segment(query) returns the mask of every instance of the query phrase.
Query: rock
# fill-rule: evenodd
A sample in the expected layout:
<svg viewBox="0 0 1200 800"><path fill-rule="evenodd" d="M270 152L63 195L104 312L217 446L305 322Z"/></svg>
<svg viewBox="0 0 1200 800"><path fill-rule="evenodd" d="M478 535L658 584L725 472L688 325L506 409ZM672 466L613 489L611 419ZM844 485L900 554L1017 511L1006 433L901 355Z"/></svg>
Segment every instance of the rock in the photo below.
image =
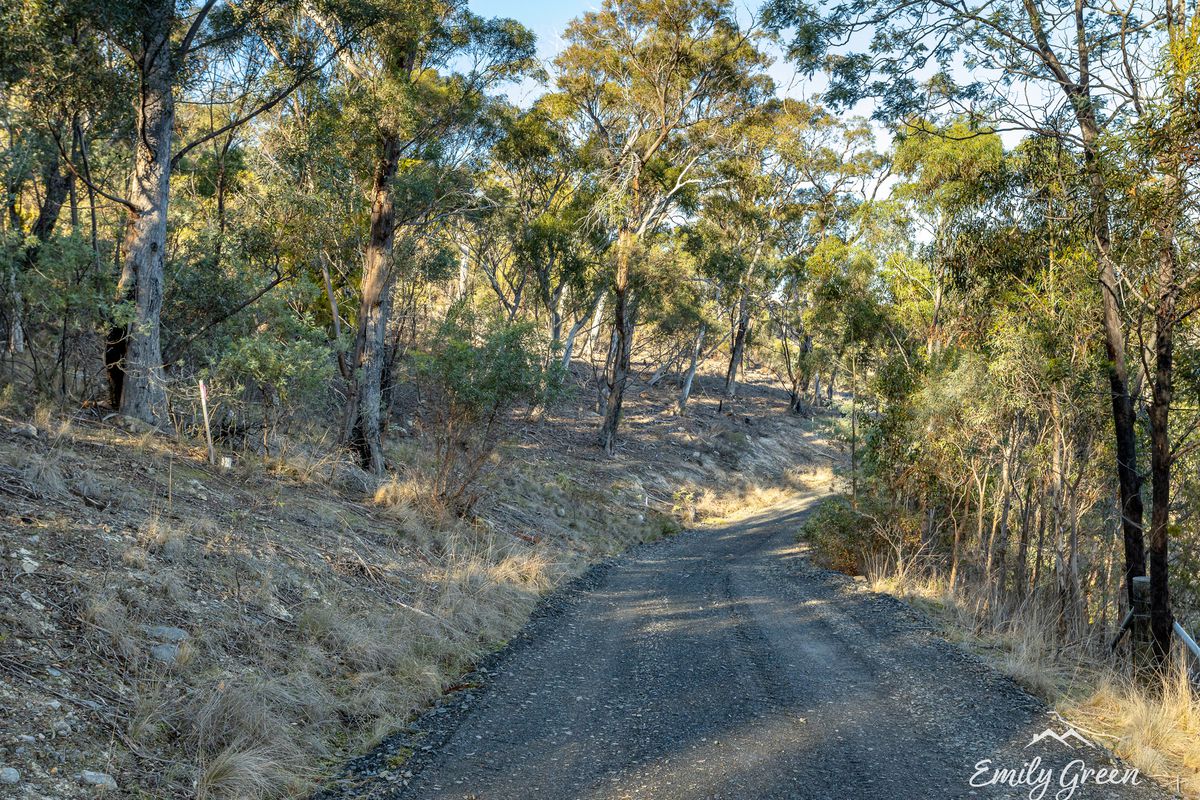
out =
<svg viewBox="0 0 1200 800"><path fill-rule="evenodd" d="M177 660L179 653L179 646L176 644L160 644L151 648L150 654L153 659L166 664L172 664Z"/></svg>
<svg viewBox="0 0 1200 800"><path fill-rule="evenodd" d="M0 768L0 784L7 785L14 785L20 782L20 775L19 771L11 767Z"/></svg>
<svg viewBox="0 0 1200 800"><path fill-rule="evenodd" d="M20 562L20 567L22 572L27 575L32 574L37 570L40 565L38 562L28 557L23 557Z"/></svg>
<svg viewBox="0 0 1200 800"><path fill-rule="evenodd" d="M28 591L23 591L20 596L23 601L36 611L45 611L46 607L42 604Z"/></svg>
<svg viewBox="0 0 1200 800"><path fill-rule="evenodd" d="M114 422L120 428L132 434L144 434L157 431L156 427L142 420L133 417L121 415Z"/></svg>
<svg viewBox="0 0 1200 800"><path fill-rule="evenodd" d="M80 773L80 779L83 783L105 789L114 789L119 788L116 781L110 774L85 770Z"/></svg>
<svg viewBox="0 0 1200 800"><path fill-rule="evenodd" d="M171 626L159 625L146 628L146 633L153 638L163 642L177 644L182 642L188 638L188 632L180 628Z"/></svg>
<svg viewBox="0 0 1200 800"><path fill-rule="evenodd" d="M71 725L65 720L56 720L51 724L51 728L54 733L59 736L66 736L72 733Z"/></svg>
<svg viewBox="0 0 1200 800"><path fill-rule="evenodd" d="M39 435L38 429L33 425L29 423L21 423L9 429L10 433L31 439L37 439Z"/></svg>

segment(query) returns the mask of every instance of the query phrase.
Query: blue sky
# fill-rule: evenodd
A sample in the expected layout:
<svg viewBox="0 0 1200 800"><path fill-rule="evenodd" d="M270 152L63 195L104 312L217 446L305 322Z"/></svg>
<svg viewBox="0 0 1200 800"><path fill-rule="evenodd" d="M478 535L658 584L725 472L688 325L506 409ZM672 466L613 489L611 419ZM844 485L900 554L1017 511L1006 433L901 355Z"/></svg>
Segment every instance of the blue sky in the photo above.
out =
<svg viewBox="0 0 1200 800"><path fill-rule="evenodd" d="M506 17L516 19L537 35L539 58L548 65L564 44L561 37L567 25L574 18L599 7L599 0L470 0L470 7L473 12L486 17ZM789 64L778 58L769 71L783 94L794 97L809 97L816 89L816 84L797 78ZM544 90L528 81L507 91L513 101L525 105ZM752 6L743 2L743 16L748 19L753 9L757 8L760 0L750 0Z"/></svg>
<svg viewBox="0 0 1200 800"><path fill-rule="evenodd" d="M601 0L468 0L471 11L486 17L504 17L516 19L536 34L538 45L538 56L547 67L563 46L562 34L571 19L600 7ZM817 75L810 79L796 73L790 64L783 59L777 49L768 46L768 52L774 51L775 61L768 71L776 83L780 95L801 99L814 99L826 83L823 76ZM506 92L510 99L519 105L526 106L547 89L531 80L508 88ZM744 21L748 21L761 4L763 0L734 0ZM885 147L891 142L890 132L878 124L872 124L880 147ZM858 103L850 113L869 118L874 104L870 100ZM1007 147L1013 147L1021 137L1020 133L1011 131L1000 134ZM858 41L855 46L862 47L866 42Z"/></svg>

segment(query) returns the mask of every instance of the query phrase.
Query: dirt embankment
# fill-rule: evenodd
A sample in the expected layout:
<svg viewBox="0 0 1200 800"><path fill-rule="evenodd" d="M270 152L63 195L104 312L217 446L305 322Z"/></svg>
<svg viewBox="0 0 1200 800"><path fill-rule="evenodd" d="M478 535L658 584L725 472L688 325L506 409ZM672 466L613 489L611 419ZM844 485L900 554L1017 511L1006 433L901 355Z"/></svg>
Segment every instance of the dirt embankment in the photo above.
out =
<svg viewBox="0 0 1200 800"><path fill-rule="evenodd" d="M669 414L674 390L636 385L627 404L624 442L616 458L604 458L592 445L597 419L586 407L584 394L512 429L496 469L488 476L476 518L468 522L438 515L421 492L422 439L400 439L391 453L400 475L380 488L319 449L296 446L266 458L239 454L231 472L211 468L197 443L123 429L93 413L40 412L31 419L0 413L0 793L18 798L107 796L246 798L302 793L344 758L375 743L454 685L478 656L503 644L524 622L540 595L600 557L673 532L696 517L717 516L748 505L767 504L791 492L803 473L827 469L834 454L822 445L821 424L790 415L766 376L753 375L732 413L717 411L716 378L702 378L687 419Z"/></svg>

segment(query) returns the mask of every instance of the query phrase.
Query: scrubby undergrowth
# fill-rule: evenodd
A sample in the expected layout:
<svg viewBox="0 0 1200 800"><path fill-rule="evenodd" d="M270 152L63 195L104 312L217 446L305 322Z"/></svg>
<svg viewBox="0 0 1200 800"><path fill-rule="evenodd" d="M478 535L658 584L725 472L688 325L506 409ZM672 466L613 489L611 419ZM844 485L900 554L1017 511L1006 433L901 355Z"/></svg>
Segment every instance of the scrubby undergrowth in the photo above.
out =
<svg viewBox="0 0 1200 800"><path fill-rule="evenodd" d="M428 447L420 436L391 444L396 476L377 484L345 462L297 444L270 461L242 454L231 472L209 467L203 446L121 428L94 412L41 411L33 417L0 414L0 728L0 765L20 770L16 796L92 797L96 789L82 773L103 773L118 785L109 796L247 798L301 795L335 769L343 757L371 745L439 696L482 654L503 644L522 624L541 595L601 556L677 531L685 523L785 497L813 471L828 472L829 456L813 423L784 412L784 401L762 386L747 385L736 416L718 412L701 383L689 418L668 415L669 391L645 389L628 404L626 443L615 458L605 458L592 444L597 420L581 403L565 402L510 431L485 480L472 519L462 520L430 501Z"/></svg>

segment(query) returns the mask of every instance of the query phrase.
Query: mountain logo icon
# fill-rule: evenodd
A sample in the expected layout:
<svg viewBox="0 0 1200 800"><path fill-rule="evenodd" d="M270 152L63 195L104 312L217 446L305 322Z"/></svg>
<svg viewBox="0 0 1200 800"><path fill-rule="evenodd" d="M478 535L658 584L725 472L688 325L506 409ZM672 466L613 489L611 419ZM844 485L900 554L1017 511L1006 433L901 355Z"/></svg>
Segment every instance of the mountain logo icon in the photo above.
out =
<svg viewBox="0 0 1200 800"><path fill-rule="evenodd" d="M1095 745L1072 728L1068 728L1062 735L1049 728L1047 729L1035 735L1026 746L1027 748L1032 746L1047 739L1051 739L1073 749L1078 745L1082 745L1089 748L1094 748Z"/></svg>

